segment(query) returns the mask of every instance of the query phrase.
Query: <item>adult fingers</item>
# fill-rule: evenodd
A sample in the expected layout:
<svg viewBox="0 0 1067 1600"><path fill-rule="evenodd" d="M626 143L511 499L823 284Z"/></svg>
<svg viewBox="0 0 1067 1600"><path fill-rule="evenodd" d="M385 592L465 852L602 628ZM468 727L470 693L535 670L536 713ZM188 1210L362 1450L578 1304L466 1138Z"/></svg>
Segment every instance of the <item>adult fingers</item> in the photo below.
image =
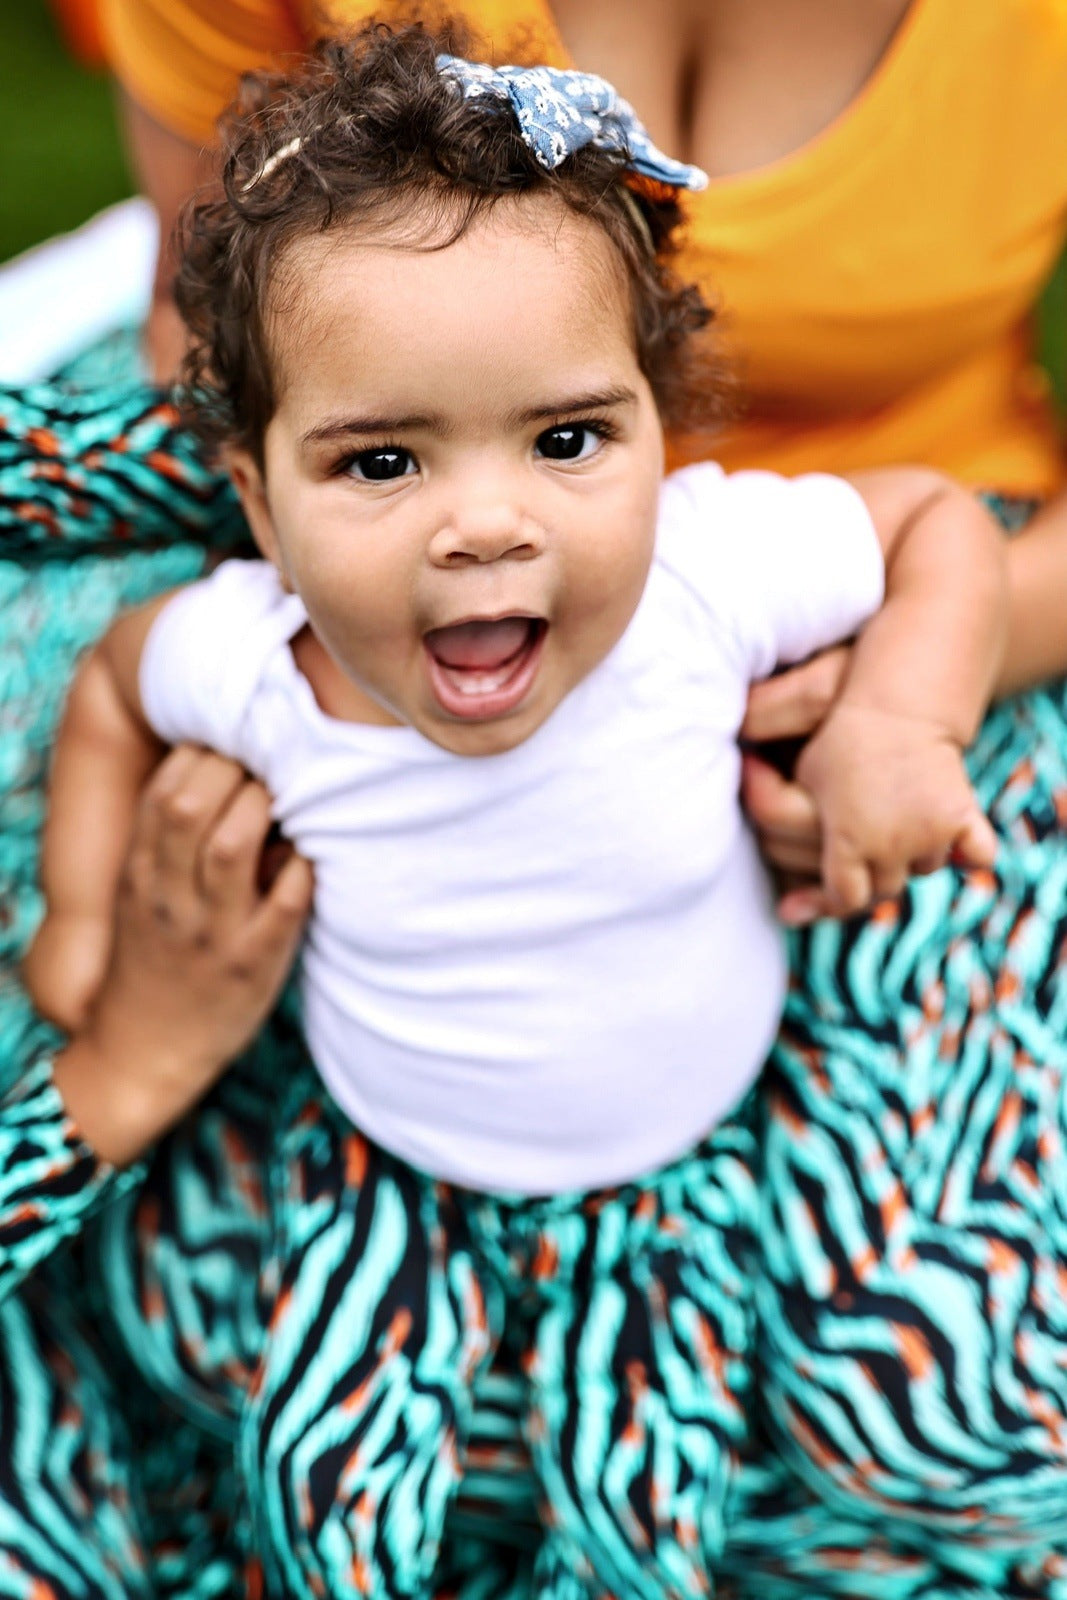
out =
<svg viewBox="0 0 1067 1600"><path fill-rule="evenodd" d="M802 785L782 777L778 771L755 755L747 753L742 757L741 794L743 805L758 831L801 838L818 836L819 818L813 798Z"/></svg>
<svg viewBox="0 0 1067 1600"><path fill-rule="evenodd" d="M832 914L827 894L821 884L812 884L790 889L779 898L777 912L780 921L786 926L801 927Z"/></svg>
<svg viewBox="0 0 1067 1600"><path fill-rule="evenodd" d="M231 909L235 915L243 914L258 896L258 876L261 856L271 824L270 797L262 785L245 777L240 785L230 796L201 840L198 861L198 880L205 897L211 904Z"/></svg>
<svg viewBox="0 0 1067 1600"><path fill-rule="evenodd" d="M189 897L200 893L199 861L203 843L246 780L246 775L239 764L211 752L194 750L190 761L179 769L178 776L161 790L154 789L150 802L158 812L155 856L159 887L163 893Z"/></svg>
<svg viewBox="0 0 1067 1600"><path fill-rule="evenodd" d="M803 664L755 685L750 689L746 714L740 736L755 743L807 735L821 724L837 697L847 669L850 653L849 646L840 646L822 653Z"/></svg>
<svg viewBox="0 0 1067 1600"><path fill-rule="evenodd" d="M166 808L188 780L202 753L196 746L182 745L171 750L156 769L142 791L135 812L120 888L120 894L141 897L155 893L158 861L162 839L167 827Z"/></svg>
<svg viewBox="0 0 1067 1600"><path fill-rule="evenodd" d="M821 870L821 851L818 842L811 844L786 837L759 835L759 843L765 862L778 873L802 880L806 883L819 877Z"/></svg>
<svg viewBox="0 0 1067 1600"><path fill-rule="evenodd" d="M282 961L290 960L311 908L314 884L313 870L307 860L293 852L279 870L269 890L262 898L251 919L249 934L250 948L267 956L273 953Z"/></svg>

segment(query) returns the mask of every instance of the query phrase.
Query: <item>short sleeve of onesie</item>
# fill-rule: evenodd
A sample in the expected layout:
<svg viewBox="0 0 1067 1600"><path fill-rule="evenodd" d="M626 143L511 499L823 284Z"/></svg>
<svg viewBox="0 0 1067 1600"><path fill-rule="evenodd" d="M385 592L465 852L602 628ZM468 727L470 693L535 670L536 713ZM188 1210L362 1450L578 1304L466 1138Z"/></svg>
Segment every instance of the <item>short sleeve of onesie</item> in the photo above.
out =
<svg viewBox="0 0 1067 1600"><path fill-rule="evenodd" d="M767 676L779 665L799 662L816 651L851 636L880 606L884 596L884 557L869 514L860 494L845 480L820 473L788 478L757 470L727 474L711 462L683 469L666 480L662 493L658 556L700 598L735 649L738 668L750 682Z"/></svg>
<svg viewBox="0 0 1067 1600"><path fill-rule="evenodd" d="M149 633L140 661L139 690L145 716L159 737L169 743L193 742L238 759L246 759L241 740L243 718L268 660L282 641L292 638L307 619L301 600L283 590L273 567L265 562L234 561L223 563L213 575L176 593L160 612Z"/></svg>

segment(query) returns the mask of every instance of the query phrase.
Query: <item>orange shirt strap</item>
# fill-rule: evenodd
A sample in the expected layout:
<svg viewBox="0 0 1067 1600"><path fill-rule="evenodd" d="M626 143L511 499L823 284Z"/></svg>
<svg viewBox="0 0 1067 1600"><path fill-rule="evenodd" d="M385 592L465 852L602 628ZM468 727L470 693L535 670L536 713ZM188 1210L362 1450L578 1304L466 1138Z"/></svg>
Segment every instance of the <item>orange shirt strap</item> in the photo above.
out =
<svg viewBox="0 0 1067 1600"><path fill-rule="evenodd" d="M288 8L265 0L104 0L109 57L116 77L134 100L165 127L199 146L212 143L217 116L232 98L240 73L268 65L275 57L300 49L304 41Z"/></svg>
<svg viewBox="0 0 1067 1600"><path fill-rule="evenodd" d="M253 0L102 0L109 57L116 77L133 99L163 126L200 147L212 143L216 119L233 96L239 74L271 64L276 58L306 47L318 35L355 29L374 16L384 20L412 16L417 5L395 0ZM469 5L450 5L441 0L428 7L424 0L417 8L423 17L461 15L468 17L479 52L496 59L536 59L563 65L558 37L544 0L479 0Z"/></svg>

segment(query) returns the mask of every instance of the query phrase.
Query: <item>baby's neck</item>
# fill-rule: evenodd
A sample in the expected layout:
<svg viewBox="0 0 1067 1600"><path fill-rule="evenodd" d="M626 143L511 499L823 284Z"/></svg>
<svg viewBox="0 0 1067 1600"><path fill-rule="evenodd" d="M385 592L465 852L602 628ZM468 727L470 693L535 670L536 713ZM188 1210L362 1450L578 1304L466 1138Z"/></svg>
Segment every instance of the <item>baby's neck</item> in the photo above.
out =
<svg viewBox="0 0 1067 1600"><path fill-rule="evenodd" d="M403 726L401 722L345 675L316 636L308 624L292 639L291 648L294 660L299 671L309 684L320 710L333 719L360 724L383 726Z"/></svg>

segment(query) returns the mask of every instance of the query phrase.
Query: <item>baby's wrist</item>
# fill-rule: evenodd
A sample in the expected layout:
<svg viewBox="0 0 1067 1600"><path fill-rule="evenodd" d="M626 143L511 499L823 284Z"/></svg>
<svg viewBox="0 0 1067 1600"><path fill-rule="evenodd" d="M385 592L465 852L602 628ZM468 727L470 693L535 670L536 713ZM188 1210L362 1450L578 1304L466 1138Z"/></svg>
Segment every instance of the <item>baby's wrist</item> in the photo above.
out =
<svg viewBox="0 0 1067 1600"><path fill-rule="evenodd" d="M918 705L912 696L898 697L883 692L871 693L859 691L854 693L844 692L828 713L824 727L836 718L877 726L884 730L896 727L907 736L917 735L937 742L950 744L962 750L974 737L981 719L981 711L968 712L963 706L949 707L929 704Z"/></svg>

